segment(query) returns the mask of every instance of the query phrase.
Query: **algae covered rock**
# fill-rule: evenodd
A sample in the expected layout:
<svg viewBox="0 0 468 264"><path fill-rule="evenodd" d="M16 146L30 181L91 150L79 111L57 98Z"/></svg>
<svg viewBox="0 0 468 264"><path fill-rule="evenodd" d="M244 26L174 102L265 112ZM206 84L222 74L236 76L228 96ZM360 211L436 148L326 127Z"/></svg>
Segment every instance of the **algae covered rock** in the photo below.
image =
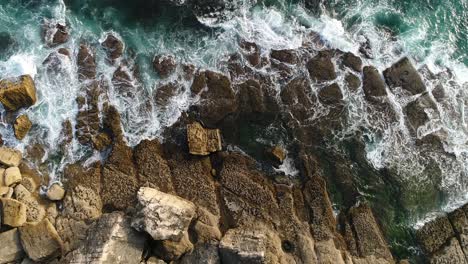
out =
<svg viewBox="0 0 468 264"><path fill-rule="evenodd" d="M21 108L31 106L35 104L37 100L36 93L36 88L33 80L31 76L27 75L23 75L19 77L14 79L5 79L0 81L0 101L7 111L15 111Z"/></svg>
<svg viewBox="0 0 468 264"><path fill-rule="evenodd" d="M14 126L13 124L14 130L14 132L17 139L20 140L24 139L24 138L31 128L32 127L32 123L27 115L20 115L15 121Z"/></svg>

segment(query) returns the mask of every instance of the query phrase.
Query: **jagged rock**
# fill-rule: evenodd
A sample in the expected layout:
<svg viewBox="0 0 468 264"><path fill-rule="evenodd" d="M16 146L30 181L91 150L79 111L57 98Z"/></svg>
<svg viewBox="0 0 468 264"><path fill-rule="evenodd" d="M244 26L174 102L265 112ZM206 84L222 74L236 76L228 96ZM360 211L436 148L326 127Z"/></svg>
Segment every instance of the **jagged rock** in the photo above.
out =
<svg viewBox="0 0 468 264"><path fill-rule="evenodd" d="M170 239L175 241L182 238L183 234L188 230L188 227L192 219L195 215L195 205L189 201L183 199L177 196L166 194L154 189L146 187L142 187L138 192L138 206L139 210L132 221L132 226L140 231L145 231L149 234L156 240L165 240Z"/></svg>
<svg viewBox="0 0 468 264"><path fill-rule="evenodd" d="M323 88L319 91L318 97L320 101L324 104L329 105L334 105L342 103L343 97L343 95L340 88L338 84L334 83L330 85Z"/></svg>
<svg viewBox="0 0 468 264"><path fill-rule="evenodd" d="M271 147L268 151L270 158L275 162L281 164L284 160L286 157L286 152L282 147L278 146Z"/></svg>
<svg viewBox="0 0 468 264"><path fill-rule="evenodd" d="M288 258L281 248L281 242L278 236L269 230L262 228L239 227L235 229L230 229L226 232L219 245L219 251L221 258L221 262L229 264L242 263L292 263L292 259Z"/></svg>
<svg viewBox="0 0 468 264"><path fill-rule="evenodd" d="M241 41L240 43L240 47L242 48L244 52L243 53L244 55L247 59L251 66L255 66L254 67L259 65L261 61L260 53L260 49L256 43L245 41Z"/></svg>
<svg viewBox="0 0 468 264"><path fill-rule="evenodd" d="M357 72L361 72L362 66L362 62L361 58L357 56L350 52L346 52L343 56L343 62L342 60L343 65L344 65Z"/></svg>
<svg viewBox="0 0 468 264"><path fill-rule="evenodd" d="M17 228L1 233L0 234L0 239L1 243L0 250L0 264L13 263L17 263L14 261L18 261L22 259L24 255L24 252L20 242L19 234Z"/></svg>
<svg viewBox="0 0 468 264"><path fill-rule="evenodd" d="M386 90L385 89L385 84L378 71L375 67L371 66L365 66L363 70L363 88L365 95L366 99L371 102L376 102L376 97L386 96L387 94Z"/></svg>
<svg viewBox="0 0 468 264"><path fill-rule="evenodd" d="M0 163L9 167L15 166L15 167L19 166L20 163L22 159L22 153L19 151L11 148L5 147L0 147Z"/></svg>
<svg viewBox="0 0 468 264"><path fill-rule="evenodd" d="M99 130L100 126L99 107L99 98L102 93L101 87L97 81L93 81L85 84L85 95L77 97L78 113L77 113L75 129L76 127L76 136L78 140L81 144L92 144L93 139L98 135Z"/></svg>
<svg viewBox="0 0 468 264"><path fill-rule="evenodd" d="M336 79L337 75L336 76L335 68L334 64L331 59L332 57L330 51L320 51L318 55L311 59L307 64L307 68L310 76L313 80L318 81L330 81Z"/></svg>
<svg viewBox="0 0 468 264"><path fill-rule="evenodd" d="M196 155L200 155L202 156L207 155L213 152L220 151L222 148L221 135L219 129L206 129L202 127L200 123L194 121L194 123L187 125L187 134L189 149L190 154Z"/></svg>
<svg viewBox="0 0 468 264"><path fill-rule="evenodd" d="M124 45L122 41L111 33L110 33L108 34L107 34L106 38L101 44L104 48L105 49L107 54L107 58L112 62L121 57L123 54L124 49Z"/></svg>
<svg viewBox="0 0 468 264"><path fill-rule="evenodd" d="M129 219L121 212L115 212L113 213L104 215L95 223L91 226L87 233L87 237L83 244L76 250L68 254L64 263L76 264L81 263L88 263L111 264L117 263L136 264L140 264L141 259L146 238L131 228Z"/></svg>
<svg viewBox="0 0 468 264"><path fill-rule="evenodd" d="M436 85L436 87L432 90L432 94L437 101L439 102L443 101L446 97L445 91L443 86L439 84L440 85Z"/></svg>
<svg viewBox="0 0 468 264"><path fill-rule="evenodd" d="M102 133L99 133L91 139L93 144L93 146L96 150L101 151L105 150L107 147L111 145L112 141L112 140L108 134L106 133L100 132Z"/></svg>
<svg viewBox="0 0 468 264"><path fill-rule="evenodd" d="M67 26L60 23L55 24L51 23L47 23L44 25L43 32L46 44L50 47L53 47L67 42L69 38L69 30Z"/></svg>
<svg viewBox="0 0 468 264"><path fill-rule="evenodd" d="M54 258L60 256L62 252L63 247L63 243L60 237L54 227L49 221L48 219L43 219L42 221L33 223L27 223L19 228L21 243L25 251L30 259L34 261L39 262Z"/></svg>
<svg viewBox="0 0 468 264"><path fill-rule="evenodd" d="M64 172L64 180L63 182L65 189L71 191L78 186L80 186L92 189L96 194L101 192L101 162L95 162L86 166L80 163L71 164L65 167Z"/></svg>
<svg viewBox="0 0 468 264"><path fill-rule="evenodd" d="M361 82L359 78L355 75L351 73L349 74L347 74L345 78L346 83L349 89L354 92L355 91L361 86Z"/></svg>
<svg viewBox="0 0 468 264"><path fill-rule="evenodd" d="M278 61L290 64L297 64L299 61L299 59L297 55L295 50L272 50L270 54L271 58L278 60Z"/></svg>
<svg viewBox="0 0 468 264"><path fill-rule="evenodd" d="M52 201L59 201L63 199L65 195L65 191L63 187L59 184L57 183L53 183L48 189L46 194L48 199L49 199Z"/></svg>
<svg viewBox="0 0 468 264"><path fill-rule="evenodd" d="M453 227L457 237L459 240L460 245L464 252L468 252L468 204L466 204L466 205L448 214L449 219Z"/></svg>
<svg viewBox="0 0 468 264"><path fill-rule="evenodd" d="M27 208L25 204L13 199L7 198L2 198L1 200L0 198L1 203L2 221L3 224L8 225L12 227L18 227L23 225L26 221L26 210Z"/></svg>
<svg viewBox="0 0 468 264"><path fill-rule="evenodd" d="M253 80L249 79L238 86L239 110L244 113L263 113L267 111L269 107L268 107L264 93L261 84L257 80Z"/></svg>
<svg viewBox="0 0 468 264"><path fill-rule="evenodd" d="M226 76L220 73L208 71L197 74L191 88L193 93L200 93L200 101L198 102L197 109L201 120L208 126L213 127L226 116L236 111L238 106L237 98L232 88L230 79Z"/></svg>
<svg viewBox="0 0 468 264"><path fill-rule="evenodd" d="M85 240L87 231L89 227L85 222L77 220L70 218L60 216L56 220L56 224L55 224L57 231L63 242L64 248L64 253L67 253L78 248Z"/></svg>
<svg viewBox="0 0 468 264"><path fill-rule="evenodd" d="M179 240L175 241L173 240L155 241L155 244L153 248L153 253L158 257L166 261L170 261L178 259L185 253L193 250L193 245L190 241L187 233L185 233L183 237Z"/></svg>
<svg viewBox="0 0 468 264"><path fill-rule="evenodd" d="M333 240L326 240L324 241L320 241L315 244L315 251L316 249L318 263L335 264L345 264L342 254L335 246Z"/></svg>
<svg viewBox="0 0 468 264"><path fill-rule="evenodd" d="M437 218L427 223L422 227L416 231L416 236L425 251L429 254L435 252L451 238L455 236L454 231L448 218L444 215Z"/></svg>
<svg viewBox="0 0 468 264"><path fill-rule="evenodd" d="M409 59L405 57L391 66L390 68L386 69L383 73L385 77L386 81L390 88L395 88L400 87L409 92L413 95L425 92L426 88L424 83L421 77L418 72L413 66Z"/></svg>
<svg viewBox="0 0 468 264"><path fill-rule="evenodd" d="M11 167L6 169L3 175L4 179L3 183L4 181L5 186L9 186L10 187L19 183L22 181L22 176L20 171L18 167Z"/></svg>
<svg viewBox="0 0 468 264"><path fill-rule="evenodd" d="M430 111L434 112L437 111L437 107L428 94L425 94L418 98L414 101L409 103L404 109L404 112L407 118L408 123L411 129L415 132L419 127L423 125L429 121L429 116L425 111Z"/></svg>
<svg viewBox="0 0 468 264"><path fill-rule="evenodd" d="M96 64L93 52L86 44L80 44L77 60L78 70L78 72L80 80L93 79L96 77Z"/></svg>
<svg viewBox="0 0 468 264"><path fill-rule="evenodd" d="M121 125L121 120L120 115L116 107L112 105L109 105L106 112L104 117L103 124L104 128L109 131L109 133L114 141L122 141L123 135L123 131Z"/></svg>
<svg viewBox="0 0 468 264"><path fill-rule="evenodd" d="M0 101L7 111L15 111L23 107L28 107L34 105L37 99L36 96L36 88L33 80L30 75L22 75L17 78L13 79L5 79L0 81Z"/></svg>
<svg viewBox="0 0 468 264"><path fill-rule="evenodd" d="M154 57L153 62L152 61L154 70L158 73L160 77L165 78L166 78L173 73L176 69L177 65L174 56L170 55L159 55Z"/></svg>
<svg viewBox="0 0 468 264"><path fill-rule="evenodd" d="M300 121L302 121L306 119L308 115L307 113L312 109L313 104L312 100L308 94L308 88L310 84L306 79L299 77L292 80L281 90L280 95L282 101L285 105L289 106L289 108L294 117Z"/></svg>
<svg viewBox="0 0 468 264"><path fill-rule="evenodd" d="M191 264L195 263L202 264L221 264L217 245L211 244L197 244L193 251L186 253L180 260L179 264Z"/></svg>
<svg viewBox="0 0 468 264"><path fill-rule="evenodd" d="M37 197L29 192L25 187L20 184L15 187L14 192L16 199L21 202L25 204L27 208L26 213L28 222L37 222L42 220L45 216L45 209L43 205L38 202L38 197Z"/></svg>
<svg viewBox="0 0 468 264"><path fill-rule="evenodd" d="M468 263L468 262L464 253L457 239L458 238L452 237L453 238L449 239L448 244L444 245L441 249L434 253L430 258L430 263L433 264L464 264Z"/></svg>
<svg viewBox="0 0 468 264"><path fill-rule="evenodd" d="M68 191L65 197L64 202L64 208L63 215L72 217L77 220L96 220L101 216L102 212L102 204L101 199L96 191L90 188L79 185Z"/></svg>
<svg viewBox="0 0 468 264"><path fill-rule="evenodd" d="M156 138L153 140L143 140L134 148L134 157L137 170L139 174L139 181L140 185L148 187L156 188L163 192L170 193L174 192L171 176L171 171L165 159L161 157L162 153L162 147Z"/></svg>
<svg viewBox="0 0 468 264"><path fill-rule="evenodd" d="M31 177L28 176L30 175L24 174L26 175L22 175L22 180L20 184L24 186L26 189L27 190L32 193L37 191L38 187L38 185L36 181Z"/></svg>
<svg viewBox="0 0 468 264"><path fill-rule="evenodd" d="M32 123L28 117L28 116L24 114L25 115L21 115L15 120L15 124L13 125L14 129L14 133L17 139L20 140L24 139L24 138L31 128L32 127Z"/></svg>
<svg viewBox="0 0 468 264"><path fill-rule="evenodd" d="M172 82L168 83L158 87L154 92L154 98L157 105L161 107L165 107L169 105L171 98L172 98L177 95L177 92L182 88L181 85L175 82Z"/></svg>
<svg viewBox="0 0 468 264"><path fill-rule="evenodd" d="M366 204L360 204L359 206L351 208L349 213L353 228L355 231L357 247L359 253L361 257L368 257L372 255L376 257L385 259L389 261L393 261L393 258L388 247L379 227L374 217L370 207Z"/></svg>

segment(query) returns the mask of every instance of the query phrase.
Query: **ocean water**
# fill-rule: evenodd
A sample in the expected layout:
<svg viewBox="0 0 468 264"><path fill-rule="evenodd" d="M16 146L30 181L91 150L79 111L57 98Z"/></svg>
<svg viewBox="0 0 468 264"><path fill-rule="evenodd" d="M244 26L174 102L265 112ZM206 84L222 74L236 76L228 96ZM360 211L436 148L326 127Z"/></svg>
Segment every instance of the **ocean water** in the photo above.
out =
<svg viewBox="0 0 468 264"><path fill-rule="evenodd" d="M52 180L60 180L62 170L65 165L84 158L90 160L99 159L100 155L80 146L76 141L65 155L56 156L62 121L69 119L74 123L77 112L75 98L80 92L75 59L62 58L60 73L49 73L42 63L52 50L42 42L41 32L44 21L67 23L71 30L71 38L63 47L69 48L76 56L80 42L85 41L97 47L98 71L109 81L116 68L104 62L104 52L98 45L108 32L113 32L125 42L126 50L132 53L140 68L141 78L133 83L142 93L130 99L121 96L110 87L109 100L121 111L125 138L130 145L135 145L143 139L160 137L163 128L174 123L183 111L198 100L190 96L189 89L182 90L167 108L152 107L150 112L141 109L148 102L143 94L150 94L162 82L153 72L150 63L155 54L168 53L175 54L178 60L225 73L228 56L238 49L238 39L244 39L257 43L265 55L272 49L289 49L300 47L308 34L313 31L319 33L330 47L357 53L363 44L368 43L372 57L364 59L364 64L375 65L381 72L403 56L409 56L417 68L427 68L440 77L432 80L429 75L423 75L425 84L431 92L439 83L444 87L447 97L445 101L437 104L437 112L430 113L431 121L425 126L418 129L418 138L436 131L442 131L445 154L430 150L421 150L415 147L415 140L405 128L402 110L413 99L394 92L391 96L392 105L399 114L399 122L389 124L381 122L368 122L371 115L362 93L355 95L343 91L349 118L345 129L336 133L336 140L345 140L360 131L366 139L366 160L377 170L387 170L398 177L400 184L404 186L401 209L409 212L399 224L416 228L442 211L448 211L468 201L468 37L468 0L418 0L412 1L384 0L328 1L313 11L306 8L303 1L272 0L256 1L243 0L231 1L232 9L209 16L194 15L193 9L183 5L171 5L163 1L71 0L0 0L0 78L14 77L23 74L29 74L35 77L39 99L36 105L26 110L35 126L22 143L15 139L10 125L2 110L0 131L7 145L22 149L37 142L47 147L44 160ZM293 177L297 172L290 157L280 169ZM360 189L364 195L372 193L372 183L364 182ZM343 83L345 71L338 69L338 82ZM391 241L396 248L399 242Z"/></svg>

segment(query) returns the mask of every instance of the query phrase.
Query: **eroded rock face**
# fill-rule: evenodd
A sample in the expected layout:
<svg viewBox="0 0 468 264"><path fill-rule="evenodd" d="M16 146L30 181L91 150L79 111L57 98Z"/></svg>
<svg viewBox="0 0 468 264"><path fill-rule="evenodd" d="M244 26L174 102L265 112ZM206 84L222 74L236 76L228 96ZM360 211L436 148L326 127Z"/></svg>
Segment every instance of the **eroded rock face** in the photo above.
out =
<svg viewBox="0 0 468 264"><path fill-rule="evenodd" d="M26 213L28 223L29 222L38 222L42 220L45 216L45 207L41 204L39 202L39 198L38 196L34 194L29 192L25 187L20 184L15 187L14 192L15 196L18 200L19 201L25 204L27 208Z"/></svg>
<svg viewBox="0 0 468 264"><path fill-rule="evenodd" d="M4 224L13 227L18 227L23 225L26 221L26 210L27 208L25 204L10 198L2 198L0 201L2 216L2 224Z"/></svg>
<svg viewBox="0 0 468 264"><path fill-rule="evenodd" d="M37 262L45 261L61 255L63 247L63 243L61 239L53 225L47 219L41 220L43 221L32 223L27 223L19 229L21 241L22 246L30 259Z"/></svg>
<svg viewBox="0 0 468 264"><path fill-rule="evenodd" d="M448 244L444 245L441 249L433 254L430 259L430 263L433 264L442 264L446 263L455 264L463 264L467 263L466 257L457 239L458 238L453 237L449 240Z"/></svg>
<svg viewBox="0 0 468 264"><path fill-rule="evenodd" d="M222 148L221 138L221 134L219 129L206 129L202 127L200 123L196 122L188 125L187 128L187 133L189 149L190 154L196 155L200 155L202 156L207 155L213 152L220 151Z"/></svg>
<svg viewBox="0 0 468 264"><path fill-rule="evenodd" d="M316 81L330 81L336 79L337 76L335 70L335 66L331 59L332 59L332 55L330 51L322 51L307 63L307 68L312 79Z"/></svg>
<svg viewBox="0 0 468 264"><path fill-rule="evenodd" d="M176 69L177 65L174 56L170 55L159 55L154 57L153 62L153 67L156 72L163 78L166 78L173 73Z"/></svg>
<svg viewBox="0 0 468 264"><path fill-rule="evenodd" d="M89 46L85 44L81 44L78 53L77 61L78 67L78 72L80 79L80 80L93 79L96 77L96 66L95 57L94 53Z"/></svg>
<svg viewBox="0 0 468 264"><path fill-rule="evenodd" d="M426 224L415 233L422 246L425 251L430 254L437 251L444 244L452 237L455 235L449 220L446 216L441 216L430 222Z"/></svg>
<svg viewBox="0 0 468 264"><path fill-rule="evenodd" d="M386 96L387 94L386 90L385 89L385 84L378 71L375 67L371 66L366 66L363 70L364 77L363 78L363 87L365 95L367 100L371 102L375 102L378 97Z"/></svg>
<svg viewBox="0 0 468 264"><path fill-rule="evenodd" d="M383 72L387 83L389 87L393 89L399 87L409 92L413 95L425 92L426 88L422 79L418 72L407 57L405 57L399 61L394 64Z"/></svg>
<svg viewBox="0 0 468 264"><path fill-rule="evenodd" d="M24 138L31 128L32 127L32 123L27 115L23 114L25 115L20 115L15 121L14 126L13 124L14 130L14 132L17 139L20 140L24 139Z"/></svg>
<svg viewBox="0 0 468 264"><path fill-rule="evenodd" d="M111 264L117 263L140 264L144 246L146 240L144 236L131 228L129 219L122 213L115 212L110 214L106 214L101 217L98 222L94 223L88 231L86 239L80 247L76 250L67 255L63 263L77 264L88 263Z"/></svg>
<svg viewBox="0 0 468 264"><path fill-rule="evenodd" d="M140 231L145 231L152 236L153 239L158 240L166 240L168 239L176 241L181 239L185 232L187 232L189 224L195 215L195 205L192 203L179 197L172 195L163 193L155 189L145 187L141 187L138 193L138 203L139 211L132 221L132 226Z"/></svg>
<svg viewBox="0 0 468 264"><path fill-rule="evenodd" d="M101 199L98 193L94 190L88 187L79 185L68 191L63 202L64 202L64 210L63 214L77 220L96 220L101 216L102 212L102 204Z"/></svg>
<svg viewBox="0 0 468 264"><path fill-rule="evenodd" d="M22 159L22 153L18 150L2 146L1 148L0 146L0 163L6 166L10 167L15 166L15 167L19 166L20 163Z"/></svg>
<svg viewBox="0 0 468 264"><path fill-rule="evenodd" d="M194 263L205 264L221 264L217 245L211 244L203 244L201 245L197 245L197 247L192 251L185 254L180 261L180 264L190 264Z"/></svg>
<svg viewBox="0 0 468 264"><path fill-rule="evenodd" d="M0 248L0 264L11 263L18 261L23 258L24 254L20 241L18 229L17 228L1 233L0 234L1 247Z"/></svg>
<svg viewBox="0 0 468 264"><path fill-rule="evenodd" d="M124 49L124 45L122 41L118 38L112 34L107 34L106 38L101 44L104 48L106 51L108 60L112 62L121 57L123 54Z"/></svg>
<svg viewBox="0 0 468 264"><path fill-rule="evenodd" d="M7 79L0 81L0 101L7 111L15 111L19 109L24 107L28 107L34 105L37 99L36 96L36 88L33 79L28 75L23 75L13 80Z"/></svg>

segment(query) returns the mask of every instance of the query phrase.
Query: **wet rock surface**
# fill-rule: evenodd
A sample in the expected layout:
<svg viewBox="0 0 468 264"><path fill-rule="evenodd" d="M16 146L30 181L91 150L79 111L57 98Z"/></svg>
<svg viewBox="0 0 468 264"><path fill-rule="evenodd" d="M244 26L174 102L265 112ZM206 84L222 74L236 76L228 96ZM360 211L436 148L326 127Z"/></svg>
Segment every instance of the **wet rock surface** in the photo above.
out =
<svg viewBox="0 0 468 264"><path fill-rule="evenodd" d="M7 110L11 111L15 111L21 108L31 106L35 104L37 99L36 96L36 88L33 79L28 75L24 75L12 80L0 80L0 101Z"/></svg>
<svg viewBox="0 0 468 264"><path fill-rule="evenodd" d="M414 95L427 91L421 77L410 61L407 57L405 57L384 71L383 73L385 77L387 84L392 88L400 87Z"/></svg>

